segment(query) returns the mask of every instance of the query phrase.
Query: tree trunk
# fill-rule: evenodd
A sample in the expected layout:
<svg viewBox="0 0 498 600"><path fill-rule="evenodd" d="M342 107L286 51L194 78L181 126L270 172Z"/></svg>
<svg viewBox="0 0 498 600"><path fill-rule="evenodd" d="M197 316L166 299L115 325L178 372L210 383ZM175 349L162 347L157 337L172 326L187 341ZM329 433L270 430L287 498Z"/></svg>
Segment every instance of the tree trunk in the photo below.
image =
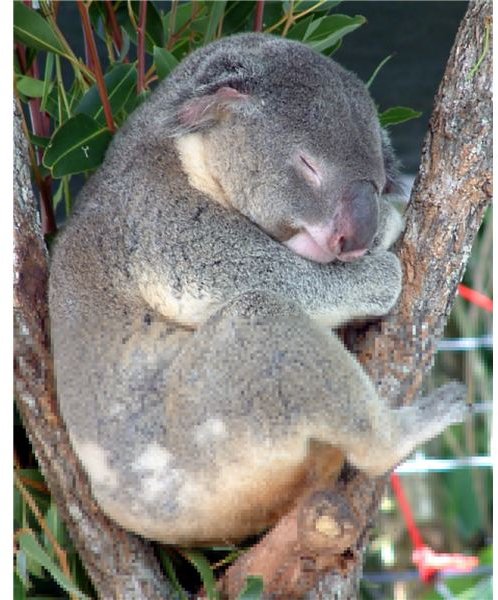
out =
<svg viewBox="0 0 498 600"><path fill-rule="evenodd" d="M423 376L430 367L475 236L491 196L491 50L485 47L491 33L491 1L471 1L459 30L435 104L419 172L407 213L407 228L398 248L405 274L403 293L395 313L358 334L353 347L384 398L397 405L411 402L421 387ZM30 184L26 147L17 113L15 120L14 209L15 247L15 387L19 409L44 475L100 598L147 599L172 597L171 590L161 575L149 545L110 522L95 504L85 475L74 454L57 411L50 351L46 289L48 275L47 256L36 215L36 208ZM369 530L385 487L386 477L374 480L347 466L335 487L298 499L295 509L283 518L259 543L234 563L220 583L225 594L234 599L249 574L264 574L266 595L288 599L302 597L310 590L309 599L355 598Z"/></svg>
<svg viewBox="0 0 498 600"><path fill-rule="evenodd" d="M42 234L30 179L27 140L22 128L20 108L14 104L14 374L14 382L17 405L40 467L100 599L163 599L173 596L152 552L151 546L136 536L128 533L109 520L100 510L93 499L87 479L71 447L68 436L58 413L50 348L47 293L48 273L48 257Z"/></svg>

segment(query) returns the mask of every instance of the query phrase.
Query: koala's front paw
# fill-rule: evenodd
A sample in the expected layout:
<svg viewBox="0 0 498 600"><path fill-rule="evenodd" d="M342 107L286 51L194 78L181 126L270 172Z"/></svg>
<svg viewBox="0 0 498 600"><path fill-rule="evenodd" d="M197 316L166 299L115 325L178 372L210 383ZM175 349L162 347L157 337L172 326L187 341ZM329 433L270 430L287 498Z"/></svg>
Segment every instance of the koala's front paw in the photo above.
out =
<svg viewBox="0 0 498 600"><path fill-rule="evenodd" d="M381 197L380 202L379 226L378 231L373 243L373 248L388 249L394 244L400 235L404 228L405 222L404 218L396 208L392 206L393 205Z"/></svg>
<svg viewBox="0 0 498 600"><path fill-rule="evenodd" d="M401 292L402 276L401 264L397 256L390 252L378 249L370 253L364 260L367 268L365 274L365 282L358 287L359 299L358 299L362 306L365 316L382 316L388 313L394 306Z"/></svg>

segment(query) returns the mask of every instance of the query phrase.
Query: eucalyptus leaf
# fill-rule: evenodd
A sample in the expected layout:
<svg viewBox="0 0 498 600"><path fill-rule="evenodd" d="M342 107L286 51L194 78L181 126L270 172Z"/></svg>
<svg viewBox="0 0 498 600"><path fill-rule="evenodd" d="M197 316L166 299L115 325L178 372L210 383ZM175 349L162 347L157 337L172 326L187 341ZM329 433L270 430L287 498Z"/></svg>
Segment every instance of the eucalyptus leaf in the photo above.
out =
<svg viewBox="0 0 498 600"><path fill-rule="evenodd" d="M47 20L46 20L37 12L30 8L20 1L14 1L14 39L32 48L53 52L63 55L68 55L62 42Z"/></svg>
<svg viewBox="0 0 498 600"><path fill-rule="evenodd" d="M156 67L156 71L158 76L161 80L168 76L171 71L175 68L178 63L178 61L172 53L162 48L155 46L153 53L154 59L154 63Z"/></svg>
<svg viewBox="0 0 498 600"><path fill-rule="evenodd" d="M317 0L303 0L298 2L296 8L294 12L298 14L313 7L313 13L324 12L329 11L334 8L339 4L340 4L341 0L327 0L321 4L317 6ZM285 1L284 5L288 5L290 3Z"/></svg>
<svg viewBox="0 0 498 600"><path fill-rule="evenodd" d="M411 120L420 117L423 113L408 107L401 107L399 106L390 108L383 112L379 114L379 119L381 126L385 127L397 124Z"/></svg>
<svg viewBox="0 0 498 600"><path fill-rule="evenodd" d="M380 71L387 62L391 59L393 55L391 54L384 58L374 70L372 74L366 84L366 87L369 88L377 76Z"/></svg>
<svg viewBox="0 0 498 600"><path fill-rule="evenodd" d="M253 576L248 576L246 580L245 586L242 592L238 596L237 600L261 600L263 593L263 587L264 589L263 581L261 577Z"/></svg>
<svg viewBox="0 0 498 600"><path fill-rule="evenodd" d="M174 34L184 27L192 17L193 5L190 1L183 4L178 4L174 16L174 22L171 27L172 11L169 11L163 18L163 27L167 37L170 33Z"/></svg>
<svg viewBox="0 0 498 600"><path fill-rule="evenodd" d="M178 580L173 564L165 549L160 547L159 548L159 557L162 565L167 574L169 579L174 587L176 592L178 593L179 600L188 600L188 595L182 587Z"/></svg>
<svg viewBox="0 0 498 600"><path fill-rule="evenodd" d="M164 33L163 22L160 14L154 4L149 0L147 2L145 32L145 48L148 53L152 54L154 46L164 47ZM130 19L127 2L120 4L116 12L116 17L118 22L126 32L133 43L137 44L137 31ZM135 0L131 4L134 20L138 25L139 15L140 2Z"/></svg>
<svg viewBox="0 0 498 600"><path fill-rule="evenodd" d="M44 550L35 538L31 533L26 532L20 534L18 539L20 548L26 555L49 572L52 577L59 585L63 589L69 593L82 600L89 600L87 596L80 591L66 576Z"/></svg>
<svg viewBox="0 0 498 600"><path fill-rule="evenodd" d="M292 27L289 30L286 37L289 39L302 41L305 37L314 19L317 23L320 19L316 19L314 15L311 15L302 19L296 24Z"/></svg>
<svg viewBox="0 0 498 600"><path fill-rule="evenodd" d="M113 115L119 112L126 104L129 98L135 93L137 77L136 69L134 64L116 64L104 77L108 97ZM96 84L87 91L81 99L75 110L76 114L83 113L89 115L98 122L104 124L105 118L102 102Z"/></svg>
<svg viewBox="0 0 498 600"><path fill-rule="evenodd" d="M29 98L42 98L44 91L44 82L40 80L27 76L21 76L16 79L16 87L19 92L23 95Z"/></svg>
<svg viewBox="0 0 498 600"><path fill-rule="evenodd" d="M14 571L14 584L13 588L14 594L14 600L26 600L26 586L25 584L17 572Z"/></svg>
<svg viewBox="0 0 498 600"><path fill-rule="evenodd" d="M112 135L109 130L87 115L82 113L69 119L60 127L56 130L44 154L43 161L45 166L51 170L53 176L57 178L65 175L87 171L95 168L101 164Z"/></svg>
<svg viewBox="0 0 498 600"><path fill-rule="evenodd" d="M242 1L232 1L227 2L223 23L223 35L228 35L239 32L252 30L254 17L254 3Z"/></svg>
<svg viewBox="0 0 498 600"><path fill-rule="evenodd" d="M45 67L44 79L43 84L43 90L41 104L41 110L46 111L46 106L48 101L48 97L51 90L53 86L52 78L54 59L54 53L47 53Z"/></svg>
<svg viewBox="0 0 498 600"><path fill-rule="evenodd" d="M201 578L208 600L219 600L219 594L216 589L216 583L213 571L209 562L201 552L189 550L184 552L186 558L191 562L198 572Z"/></svg>
<svg viewBox="0 0 498 600"><path fill-rule="evenodd" d="M321 18L318 27L314 27L314 22L311 23L310 28L313 27L312 31L308 31L303 41L309 45L317 51L322 52L336 45L346 35L354 31L366 22L365 16L357 15L353 17L345 15L333 15Z"/></svg>

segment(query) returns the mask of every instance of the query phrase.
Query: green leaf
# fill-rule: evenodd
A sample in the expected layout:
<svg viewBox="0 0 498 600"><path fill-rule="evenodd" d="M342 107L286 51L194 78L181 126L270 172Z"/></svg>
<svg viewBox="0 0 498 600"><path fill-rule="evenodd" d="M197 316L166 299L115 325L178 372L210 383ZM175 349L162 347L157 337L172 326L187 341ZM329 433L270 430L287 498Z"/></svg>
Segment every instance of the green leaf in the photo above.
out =
<svg viewBox="0 0 498 600"><path fill-rule="evenodd" d="M131 95L135 93L137 76L136 69L133 64L117 64L105 75L104 79L113 115L119 112L125 105ZM81 99L75 110L76 114L83 113L89 115L98 122L104 124L105 118L102 104L97 86L95 84L87 91Z"/></svg>
<svg viewBox="0 0 498 600"><path fill-rule="evenodd" d="M163 79L175 68L178 63L178 61L171 52L159 47L155 46L153 53L154 58L154 62L156 66L156 71L159 79Z"/></svg>
<svg viewBox="0 0 498 600"><path fill-rule="evenodd" d="M250 2L243 2L229 1L227 4L225 14L223 21L223 35L229 35L233 33L252 30L254 18L254 3ZM265 9L269 6L266 3ZM265 22L267 25L267 21L265 18Z"/></svg>
<svg viewBox="0 0 498 600"><path fill-rule="evenodd" d="M333 15L321 18L318 26L315 25L316 21L311 23L303 40L307 44L317 51L322 52L334 46L346 35L354 31L366 22L365 16L357 15L353 17L345 15Z"/></svg>
<svg viewBox="0 0 498 600"><path fill-rule="evenodd" d="M52 77L54 58L54 53L47 53L43 86L43 90L41 104L41 110L46 111L49 94L52 88Z"/></svg>
<svg viewBox="0 0 498 600"><path fill-rule="evenodd" d="M20 1L14 1L14 39L30 47L56 53L66 56L66 51L61 41L58 36L47 21L38 13Z"/></svg>
<svg viewBox="0 0 498 600"><path fill-rule="evenodd" d="M257 576L247 576L246 583L245 587L236 600L260 600L262 597L264 587L262 578Z"/></svg>
<svg viewBox="0 0 498 600"><path fill-rule="evenodd" d="M69 119L55 131L50 143L45 152L43 160L45 166L51 169L53 176L58 178L65 175L87 171L100 165L102 161L107 147L112 137L111 132L87 115L82 113Z"/></svg>
<svg viewBox="0 0 498 600"><path fill-rule="evenodd" d="M399 106L390 108L379 114L379 119L381 126L385 127L397 124L411 120L420 117L423 113L407 107L401 107Z"/></svg>
<svg viewBox="0 0 498 600"><path fill-rule="evenodd" d="M313 11L315 13L329 11L333 8L340 4L341 0L327 0L321 4L317 8L317 0L303 0L296 3L294 14L298 14L310 8L315 7ZM288 11L290 7L290 2L287 1L283 3L285 11Z"/></svg>
<svg viewBox="0 0 498 600"><path fill-rule="evenodd" d="M207 43L214 39L217 29L222 18L224 14L226 4L226 0L218 0L220 1L210 3L211 5L209 13L209 19L207 27L204 38L204 43Z"/></svg>
<svg viewBox="0 0 498 600"><path fill-rule="evenodd" d="M164 47L164 36L163 23L160 14L154 4L149 0L147 4L145 35L145 48L148 53L152 54L154 46ZM124 29L132 41L137 45L137 31L130 19L128 12L128 7L126 1L117 8L116 17L118 22ZM139 17L139 13L140 1L132 1L131 5L135 21L138 25Z"/></svg>
<svg viewBox="0 0 498 600"><path fill-rule="evenodd" d="M14 587L13 585L14 593L14 600L26 600L26 591L25 586L23 582L18 573L14 572Z"/></svg>
<svg viewBox="0 0 498 600"><path fill-rule="evenodd" d="M314 14L300 20L297 24L290 28L288 32L286 37L289 39L298 40L300 41L304 39L313 20L316 22L320 21L322 19L315 19Z"/></svg>
<svg viewBox="0 0 498 600"><path fill-rule="evenodd" d="M375 69L366 84L366 87L369 88L384 65L391 59L393 55L389 55L383 59Z"/></svg>
<svg viewBox="0 0 498 600"><path fill-rule="evenodd" d="M43 96L44 88L44 82L40 80L27 76L19 76L16 81L16 88L21 94L30 98L39 98Z"/></svg>
<svg viewBox="0 0 498 600"><path fill-rule="evenodd" d="M167 574L170 580L179 596L180 600L188 600L188 596L185 591L181 586L179 582L172 562L165 549L160 547L159 550L159 556L161 563Z"/></svg>
<svg viewBox="0 0 498 600"><path fill-rule="evenodd" d="M50 140L50 138L46 137L38 136L34 134L30 133L29 137L32 144L40 148L46 148Z"/></svg>
<svg viewBox="0 0 498 600"><path fill-rule="evenodd" d="M208 600L219 600L219 595L216 589L216 584L214 574L208 561L202 553L197 551L186 550L184 553L188 560L191 562L198 572L201 578Z"/></svg>
<svg viewBox="0 0 498 600"><path fill-rule="evenodd" d="M62 547L66 547L68 541L65 527L60 517L56 504L52 502L45 516L46 523L58 544ZM53 553L53 549L48 539L45 535L45 547Z"/></svg>
<svg viewBox="0 0 498 600"><path fill-rule="evenodd" d="M171 33L169 30L170 28L170 20L172 15L171 11L166 14L163 18L163 28L167 35L170 33L174 34L180 29L185 26L192 16L193 6L191 2L188 2L184 4L179 4L176 9L175 18Z"/></svg>
<svg viewBox="0 0 498 600"><path fill-rule="evenodd" d="M26 555L45 569L59 585L63 589L69 593L83 600L88 600L88 596L84 594L71 582L54 562L46 553L31 533L21 533L18 538L20 548Z"/></svg>

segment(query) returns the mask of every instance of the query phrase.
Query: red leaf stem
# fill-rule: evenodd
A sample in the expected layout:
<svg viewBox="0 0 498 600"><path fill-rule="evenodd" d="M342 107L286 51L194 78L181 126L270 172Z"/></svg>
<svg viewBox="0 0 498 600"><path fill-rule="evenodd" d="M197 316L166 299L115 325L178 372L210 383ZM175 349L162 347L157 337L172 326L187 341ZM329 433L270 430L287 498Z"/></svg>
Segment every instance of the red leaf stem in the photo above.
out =
<svg viewBox="0 0 498 600"><path fill-rule="evenodd" d="M85 40L88 46L89 56L94 67L87 66L92 69L96 79L96 83L103 106L104 113L107 125L111 132L115 132L115 127L110 104L106 88L102 69L96 46L95 39L92 30L87 6L83 0L77 0L77 4L81 17Z"/></svg>

